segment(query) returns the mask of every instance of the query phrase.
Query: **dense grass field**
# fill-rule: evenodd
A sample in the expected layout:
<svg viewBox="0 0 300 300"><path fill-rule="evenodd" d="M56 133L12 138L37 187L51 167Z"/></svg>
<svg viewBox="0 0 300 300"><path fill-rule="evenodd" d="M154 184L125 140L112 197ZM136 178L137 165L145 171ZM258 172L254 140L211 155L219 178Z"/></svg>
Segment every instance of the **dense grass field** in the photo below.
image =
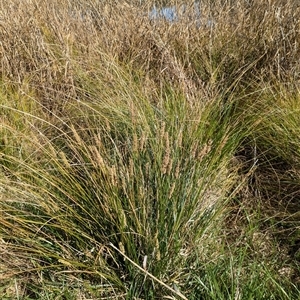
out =
<svg viewBox="0 0 300 300"><path fill-rule="evenodd" d="M199 5L200 18L193 2L170 1L24 0L2 0L0 4L0 289L1 299L77 299L217 299L232 300L255 299L300 299L300 4L295 0L235 0L202 0ZM176 9L176 18L172 23L161 14L154 18L148 17L154 6L158 13L162 7Z"/></svg>

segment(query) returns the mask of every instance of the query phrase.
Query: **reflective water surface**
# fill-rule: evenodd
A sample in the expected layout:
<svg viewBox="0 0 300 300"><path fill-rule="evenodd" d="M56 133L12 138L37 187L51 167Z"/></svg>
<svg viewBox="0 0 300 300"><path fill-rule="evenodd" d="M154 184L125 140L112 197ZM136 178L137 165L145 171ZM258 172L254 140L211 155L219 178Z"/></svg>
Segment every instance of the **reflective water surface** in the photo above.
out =
<svg viewBox="0 0 300 300"><path fill-rule="evenodd" d="M187 18L195 22L197 27L201 27L199 26L204 25L211 27L214 23L215 22L211 19L205 21L201 19L200 5L200 1L195 1L190 9L188 13L187 14L188 7L187 9L187 5L182 5L179 7L174 6L176 5L171 6L167 6L160 8L155 7L157 6L153 6L153 7L149 13L149 18L152 20L163 20L171 22L176 22L180 20L181 19Z"/></svg>

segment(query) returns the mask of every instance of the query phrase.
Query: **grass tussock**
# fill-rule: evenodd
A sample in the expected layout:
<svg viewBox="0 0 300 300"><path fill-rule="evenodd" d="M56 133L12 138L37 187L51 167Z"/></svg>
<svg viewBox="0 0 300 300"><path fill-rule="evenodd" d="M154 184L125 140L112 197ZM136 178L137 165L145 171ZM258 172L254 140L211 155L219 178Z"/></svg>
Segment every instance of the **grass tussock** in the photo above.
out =
<svg viewBox="0 0 300 300"><path fill-rule="evenodd" d="M14 1L0 3L0 76L0 266L1 294L6 299L297 299L300 294L299 244L300 236L299 221L300 174L299 123L299 32L300 8L296 1L204 1L200 3L137 1L107 4L97 1ZM176 12L172 22L161 12L153 19L153 8Z"/></svg>

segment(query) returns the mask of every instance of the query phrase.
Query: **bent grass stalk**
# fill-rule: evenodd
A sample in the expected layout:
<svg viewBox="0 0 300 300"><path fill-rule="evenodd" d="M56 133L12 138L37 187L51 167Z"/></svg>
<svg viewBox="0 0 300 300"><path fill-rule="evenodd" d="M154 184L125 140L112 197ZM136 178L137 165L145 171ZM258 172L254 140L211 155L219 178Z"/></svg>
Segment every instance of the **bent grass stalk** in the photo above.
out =
<svg viewBox="0 0 300 300"><path fill-rule="evenodd" d="M181 299L188 300L183 294L176 290L175 290L168 285L163 282L153 275L147 271L145 267L144 266L142 267L140 266L129 258L124 252L120 250L115 246L111 243L109 245L119 253L126 259L131 263L138 269L143 273L151 278L170 291L181 298Z"/></svg>

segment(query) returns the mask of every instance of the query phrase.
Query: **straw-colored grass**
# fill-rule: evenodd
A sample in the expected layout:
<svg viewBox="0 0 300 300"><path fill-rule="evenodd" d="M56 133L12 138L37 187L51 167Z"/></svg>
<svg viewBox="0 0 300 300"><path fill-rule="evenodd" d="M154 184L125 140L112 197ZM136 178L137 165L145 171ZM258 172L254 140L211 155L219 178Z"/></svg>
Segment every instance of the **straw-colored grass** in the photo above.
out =
<svg viewBox="0 0 300 300"><path fill-rule="evenodd" d="M299 242L300 238L299 217L300 176L299 77L300 8L297 1L200 1L201 18L197 19L194 3L175 1L118 1L108 4L100 1L12 0L0 4L0 230L0 293L4 299L297 299L300 295ZM149 14L155 4L158 11L161 7L177 8L177 19L173 23L163 18L151 19Z"/></svg>

